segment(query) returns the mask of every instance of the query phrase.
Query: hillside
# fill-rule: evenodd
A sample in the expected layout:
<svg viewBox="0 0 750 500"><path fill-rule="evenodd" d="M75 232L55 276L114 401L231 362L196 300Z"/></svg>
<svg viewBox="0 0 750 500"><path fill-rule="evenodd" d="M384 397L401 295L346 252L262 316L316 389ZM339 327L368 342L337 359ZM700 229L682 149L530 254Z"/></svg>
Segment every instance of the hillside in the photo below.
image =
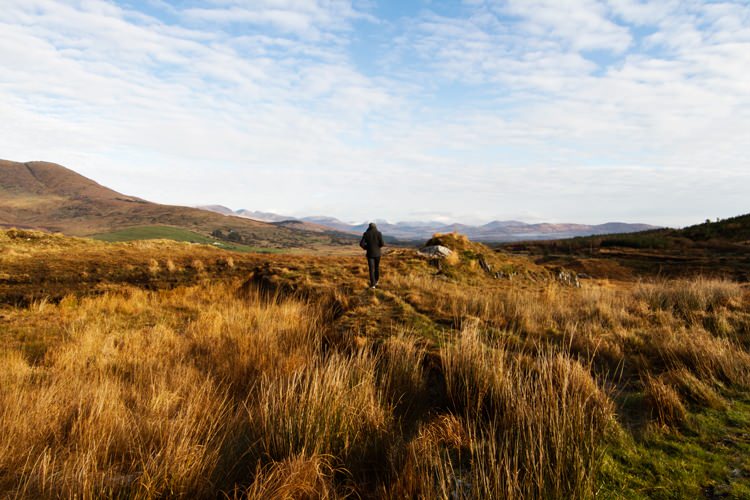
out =
<svg viewBox="0 0 750 500"><path fill-rule="evenodd" d="M23 163L0 160L0 227L32 228L78 236L100 235L128 228L143 226L159 226L176 227L203 234L226 235L230 241L258 247L299 247L323 244L350 244L351 237L333 232L309 231L303 228L280 226L240 217L229 217L194 208L156 204L136 197L124 195L101 185L60 165L44 162L31 162Z"/></svg>
<svg viewBox="0 0 750 500"><path fill-rule="evenodd" d="M714 222L706 221L705 223L694 225L676 232L676 236L681 236L696 241L722 240L730 242L735 242L750 243L750 214L746 214Z"/></svg>
<svg viewBox="0 0 750 500"><path fill-rule="evenodd" d="M706 275L726 277L740 281L750 281L750 214L712 222L708 221L681 229L658 229L626 234L611 234L550 241L528 241L498 245L502 250L538 256L538 262L568 266L578 271L599 277L620 278L627 276L669 275L673 276L699 273Z"/></svg>

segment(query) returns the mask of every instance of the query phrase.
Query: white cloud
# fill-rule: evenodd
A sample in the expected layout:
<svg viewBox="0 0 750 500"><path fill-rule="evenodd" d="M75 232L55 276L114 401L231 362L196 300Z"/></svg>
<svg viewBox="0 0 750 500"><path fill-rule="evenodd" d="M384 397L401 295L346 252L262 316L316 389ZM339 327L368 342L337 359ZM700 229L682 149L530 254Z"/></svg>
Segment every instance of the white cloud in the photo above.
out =
<svg viewBox="0 0 750 500"><path fill-rule="evenodd" d="M750 112L750 8L742 2L642 2L623 0L559 2L467 1L460 16L426 10L414 18L389 22L370 70L362 71L350 52L359 22L380 27L370 11L348 1L310 0L216 1L186 10L150 0L180 23L174 25L105 1L7 0L0 14L0 156L12 159L44 159L61 162L119 190L158 201L183 204L218 203L254 209L275 207L289 214L328 213L348 220L375 217L398 219L417 213L456 214L489 219L525 213L548 219L600 222L613 219L679 224L742 212L748 179Z"/></svg>
<svg viewBox="0 0 750 500"><path fill-rule="evenodd" d="M663 20L679 6L679 0L648 1L644 2L639 0L607 0L607 4L617 17L626 22L639 26L657 24Z"/></svg>
<svg viewBox="0 0 750 500"><path fill-rule="evenodd" d="M349 30L352 19L369 18L365 13L357 11L348 0L227 0L214 2L216 6L211 8L195 7L184 10L181 14L191 21L214 22L237 25L248 24L266 27L271 26L284 33L312 39L320 39L324 33L342 30Z"/></svg>
<svg viewBox="0 0 750 500"><path fill-rule="evenodd" d="M628 48L632 39L628 29L608 19L606 7L600 2L595 0L571 0L564 2L553 0L509 0L504 2L498 2L500 12L520 17L525 21L523 27L527 33L539 37L546 37L557 40L564 46L576 51L587 50L607 50L620 53Z"/></svg>

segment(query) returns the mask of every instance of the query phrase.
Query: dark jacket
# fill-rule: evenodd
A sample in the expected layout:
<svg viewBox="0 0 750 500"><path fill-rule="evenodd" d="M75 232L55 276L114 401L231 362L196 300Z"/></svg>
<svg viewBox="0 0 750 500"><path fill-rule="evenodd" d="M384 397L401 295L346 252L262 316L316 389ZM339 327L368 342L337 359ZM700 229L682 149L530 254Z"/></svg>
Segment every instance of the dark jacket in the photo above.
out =
<svg viewBox="0 0 750 500"><path fill-rule="evenodd" d="M375 258L381 256L381 249L384 245L382 234L377 228L375 224L371 223L367 230L363 235L360 244L367 252L367 258Z"/></svg>

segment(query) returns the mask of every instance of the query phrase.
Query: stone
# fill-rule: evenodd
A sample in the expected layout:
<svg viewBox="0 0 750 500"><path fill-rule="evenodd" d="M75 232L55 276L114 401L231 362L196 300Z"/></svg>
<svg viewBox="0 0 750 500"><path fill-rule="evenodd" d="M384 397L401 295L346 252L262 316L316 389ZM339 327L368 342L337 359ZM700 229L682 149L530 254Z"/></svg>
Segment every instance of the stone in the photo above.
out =
<svg viewBox="0 0 750 500"><path fill-rule="evenodd" d="M449 256L454 252L447 247L440 245L430 245L432 246L427 246L419 250L419 253L423 255L428 257L441 259Z"/></svg>
<svg viewBox="0 0 750 500"><path fill-rule="evenodd" d="M577 288L580 288L581 286L579 279L575 272L563 270L560 270L557 275L557 279L561 284Z"/></svg>

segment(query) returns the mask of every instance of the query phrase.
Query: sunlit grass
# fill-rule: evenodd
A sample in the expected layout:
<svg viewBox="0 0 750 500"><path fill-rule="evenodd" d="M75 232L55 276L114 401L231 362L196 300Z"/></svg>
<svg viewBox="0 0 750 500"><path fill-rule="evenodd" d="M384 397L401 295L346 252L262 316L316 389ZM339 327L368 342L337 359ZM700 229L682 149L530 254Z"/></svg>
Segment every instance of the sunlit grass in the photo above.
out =
<svg viewBox="0 0 750 500"><path fill-rule="evenodd" d="M438 274L417 258L388 263L382 291L356 287L364 268L345 260L279 261L268 282L276 287L262 290L257 280L211 279L244 265L240 257L154 254L158 245L144 250L140 271L155 276L191 269L201 281L158 291L125 284L99 294L72 293L61 300L35 300L25 307L3 309L0 351L0 496L27 498L175 497L282 498L590 498L602 492L637 498L642 481L626 469L629 463L670 490L692 493L715 478L719 466L745 471L732 455L703 454L674 472L649 462L649 446L664 460L681 460L668 446L689 450L709 435L736 439L750 429L747 405L735 402L750 390L750 355L745 348L747 309L742 287L731 282L700 279L637 284L588 283L579 290L546 280L537 268L515 281L482 280L481 269L464 281ZM374 319L374 328L364 332L356 321ZM687 467L699 474L683 486ZM455 264L474 272L465 260Z"/></svg>

